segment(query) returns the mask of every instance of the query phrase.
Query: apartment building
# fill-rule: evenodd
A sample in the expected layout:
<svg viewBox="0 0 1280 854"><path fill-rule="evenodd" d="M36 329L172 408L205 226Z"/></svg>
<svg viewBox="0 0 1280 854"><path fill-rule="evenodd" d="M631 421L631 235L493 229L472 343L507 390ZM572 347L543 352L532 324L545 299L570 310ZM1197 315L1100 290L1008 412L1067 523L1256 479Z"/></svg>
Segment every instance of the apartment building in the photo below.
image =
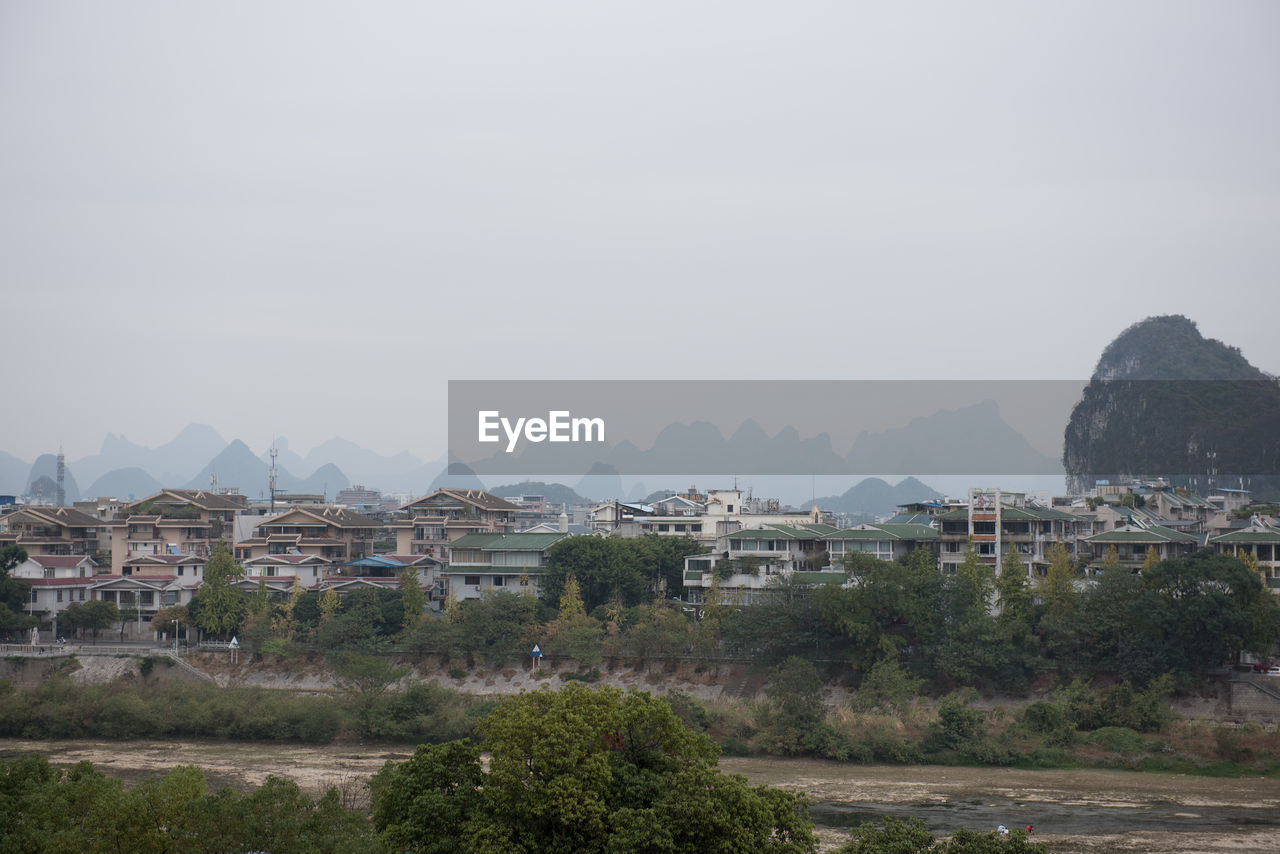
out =
<svg viewBox="0 0 1280 854"><path fill-rule="evenodd" d="M26 550L29 556L54 555L93 555L99 552L99 528L102 523L95 517L69 507L39 506L21 506L0 518L0 546L16 545Z"/></svg>
<svg viewBox="0 0 1280 854"><path fill-rule="evenodd" d="M234 539L236 519L246 506L245 496L202 490L165 489L147 498L130 504L121 510L115 520L105 523L111 530L111 565L113 574L122 575L125 561L144 555L190 555L203 558L209 557L218 543L225 543L229 549Z"/></svg>
<svg viewBox="0 0 1280 854"><path fill-rule="evenodd" d="M1267 516L1253 515L1247 527L1209 538L1209 546L1217 553L1236 555L1245 552L1252 554L1257 561L1259 570L1265 584L1274 592L1280 594L1280 520Z"/></svg>
<svg viewBox="0 0 1280 854"><path fill-rule="evenodd" d="M448 561L448 548L451 543L470 533L504 533L514 531L521 521L521 507L482 490L462 490L442 488L405 504L400 508L401 518L390 525L396 536L396 553L404 555L429 555L441 561Z"/></svg>
<svg viewBox="0 0 1280 854"><path fill-rule="evenodd" d="M712 546L719 538L738 530L756 528L768 525L801 526L826 523L828 519L819 508L803 511L783 512L777 502L751 498L738 489L713 489L704 494L694 491L687 495L674 496L651 505L613 501L598 505L589 516L592 531L616 536L633 537L651 534L667 536L686 536Z"/></svg>
<svg viewBox="0 0 1280 854"><path fill-rule="evenodd" d="M547 563L547 551L570 534L561 532L549 533L469 533L452 542L448 548L448 565L439 570L445 582L444 589L458 601L479 598L491 590L506 590L519 593L536 594Z"/></svg>
<svg viewBox="0 0 1280 854"><path fill-rule="evenodd" d="M250 537L235 544L235 556L238 561L244 562L268 555L296 554L317 556L339 563L357 559L373 552L374 539L381 525L375 520L346 508L329 505L321 507L296 507L261 522Z"/></svg>
<svg viewBox="0 0 1280 854"><path fill-rule="evenodd" d="M1044 506L1029 500L1025 493L1004 491L999 489L971 489L965 505L933 517L938 528L941 570L952 573L963 561L971 542L981 562L1000 572L1004 554L1011 547L1016 549L1029 574L1041 576L1047 574L1049 548L1056 543L1062 543L1073 557L1078 554L1081 539L1094 533L1094 520L1090 517Z"/></svg>

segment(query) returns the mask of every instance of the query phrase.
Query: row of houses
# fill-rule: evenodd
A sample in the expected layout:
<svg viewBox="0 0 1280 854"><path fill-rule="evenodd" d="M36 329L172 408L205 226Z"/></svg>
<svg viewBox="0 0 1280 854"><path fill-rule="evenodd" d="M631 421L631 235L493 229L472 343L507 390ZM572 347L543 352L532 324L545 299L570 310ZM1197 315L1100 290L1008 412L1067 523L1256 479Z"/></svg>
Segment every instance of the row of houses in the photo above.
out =
<svg viewBox="0 0 1280 854"><path fill-rule="evenodd" d="M608 501L593 508L586 527L572 533L563 512L555 523L516 530L528 516L519 505L480 490L440 489L400 506L398 518L381 522L344 507L312 505L295 506L246 526L246 504L239 495L195 490L167 490L118 508L114 518L103 521L74 508L20 506L0 518L0 545L22 545L30 559L15 574L33 583L31 611L48 620L73 603L108 598L144 621L159 608L188 602L201 585L206 562L219 542L226 545L246 571L245 589L263 584L283 596L296 585L313 590L394 586L405 569L413 569L435 608L447 598L472 599L496 589L535 593L550 548L567 536L683 536L704 544L706 552L686 559L684 595L700 602L715 581L748 602L777 577L793 577L806 583L844 583L844 557L856 553L893 561L922 546L935 556L941 571L954 571L972 545L980 560L998 569L1011 549L1032 576L1046 573L1052 545L1061 543L1075 560L1096 568L1112 546L1123 564L1138 567L1152 548L1160 558L1181 556L1201 548L1253 554L1270 586L1280 592L1280 523L1259 515L1246 523L1232 517L1249 497L1238 490L1205 499L1157 485L1102 489L1088 500L1038 502L1019 492L971 490L966 500L927 501L901 506L898 514L882 522L839 528L822 510L788 511L735 490L688 491L649 505ZM109 559L94 560L105 538L111 543ZM394 547L380 554L375 544L393 541Z"/></svg>

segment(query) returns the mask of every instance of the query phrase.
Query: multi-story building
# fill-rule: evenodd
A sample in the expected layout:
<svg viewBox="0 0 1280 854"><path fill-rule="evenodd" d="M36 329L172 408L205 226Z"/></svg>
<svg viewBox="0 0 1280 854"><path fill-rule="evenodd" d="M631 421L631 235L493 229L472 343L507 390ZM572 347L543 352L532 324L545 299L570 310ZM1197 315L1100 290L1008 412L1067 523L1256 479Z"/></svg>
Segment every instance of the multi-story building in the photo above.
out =
<svg viewBox="0 0 1280 854"><path fill-rule="evenodd" d="M1062 543L1073 557L1077 555L1079 540L1092 534L1094 522L1091 518L1040 505L1029 500L1025 494L994 489L972 489L966 505L933 517L938 526L941 569L952 573L963 560L971 542L981 562L1001 571L1004 553L1012 546L1017 550L1030 575L1046 575L1049 562L1048 550L1054 543Z"/></svg>
<svg viewBox="0 0 1280 854"><path fill-rule="evenodd" d="M1251 518L1248 526L1209 538L1209 545L1218 553L1238 555L1242 552L1251 553L1256 560L1264 582L1273 592L1280 594L1280 522L1271 517L1255 515Z"/></svg>
<svg viewBox="0 0 1280 854"><path fill-rule="evenodd" d="M448 547L448 565L439 571L446 582L444 589L459 601L478 598L488 591L497 590L536 594L547 563L547 551L570 534L561 532L549 533L469 533L455 540Z"/></svg>
<svg viewBox="0 0 1280 854"><path fill-rule="evenodd" d="M1114 546L1121 565L1136 571L1145 562L1149 550L1154 549L1158 560L1187 556L1206 545L1206 535L1192 534L1155 524L1129 525L1085 537L1083 541L1089 548L1088 552L1082 551L1082 557L1088 558L1090 570L1095 571L1101 568L1110 549Z"/></svg>
<svg viewBox="0 0 1280 854"><path fill-rule="evenodd" d="M219 542L230 548L234 540L236 518L245 507L245 496L200 490L165 489L147 498L127 505L109 525L112 531L111 564L113 574L123 575L124 561L145 555L189 555L205 558L209 557Z"/></svg>
<svg viewBox="0 0 1280 854"><path fill-rule="evenodd" d="M93 555L99 552L99 520L73 508L46 506L21 506L0 518L0 546L17 545L26 550L29 556L52 555Z"/></svg>
<svg viewBox="0 0 1280 854"><path fill-rule="evenodd" d="M739 489L713 489L704 494L694 493L704 501L697 501L688 495L673 496L654 505L627 503L613 501L599 505L591 512L591 530L617 536L632 537L654 534L666 536L687 536L707 545L713 545L720 538L741 529L756 528L767 525L805 526L829 521L818 507L803 511L783 512L777 503L749 498Z"/></svg>
<svg viewBox="0 0 1280 854"><path fill-rule="evenodd" d="M770 524L759 528L746 528L726 535L718 541L716 551L710 554L692 555L686 558L684 578L686 596L691 602L701 603L719 575L719 587L732 602L751 604L778 579L784 578L806 584L844 584L849 579L844 565L847 555L861 554L887 561L903 558L918 546L926 546L936 557L939 534L931 526L919 524L865 524L842 530L820 523L798 526Z"/></svg>
<svg viewBox="0 0 1280 854"><path fill-rule="evenodd" d="M242 562L268 555L298 554L319 556L339 563L360 558L373 552L374 539L380 526L377 521L343 507L326 506L322 507L296 507L260 522L252 537L235 544L235 557Z"/></svg>
<svg viewBox="0 0 1280 854"><path fill-rule="evenodd" d="M482 490L463 490L443 488L401 506L402 518L390 525L396 535L396 553L404 555L429 555L441 561L448 561L448 546L454 541L470 533L504 533L514 531L520 523L521 507Z"/></svg>

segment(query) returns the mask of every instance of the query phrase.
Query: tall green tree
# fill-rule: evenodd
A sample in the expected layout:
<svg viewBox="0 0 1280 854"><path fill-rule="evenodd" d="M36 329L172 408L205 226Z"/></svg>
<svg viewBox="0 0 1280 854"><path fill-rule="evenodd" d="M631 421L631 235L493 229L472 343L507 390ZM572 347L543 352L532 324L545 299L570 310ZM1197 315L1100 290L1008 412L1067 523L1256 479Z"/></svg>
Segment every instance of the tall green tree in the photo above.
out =
<svg viewBox="0 0 1280 854"><path fill-rule="evenodd" d="M406 567L400 574L399 587L404 614L403 621L403 628L405 632L410 632L421 622L425 615L427 604L427 596L423 590L416 570L412 567Z"/></svg>
<svg viewBox="0 0 1280 854"><path fill-rule="evenodd" d="M223 543L218 543L205 569L205 577L198 594L189 608L194 622L202 631L216 635L230 634L238 627L248 611L247 597L235 584L244 577L244 570L236 563Z"/></svg>

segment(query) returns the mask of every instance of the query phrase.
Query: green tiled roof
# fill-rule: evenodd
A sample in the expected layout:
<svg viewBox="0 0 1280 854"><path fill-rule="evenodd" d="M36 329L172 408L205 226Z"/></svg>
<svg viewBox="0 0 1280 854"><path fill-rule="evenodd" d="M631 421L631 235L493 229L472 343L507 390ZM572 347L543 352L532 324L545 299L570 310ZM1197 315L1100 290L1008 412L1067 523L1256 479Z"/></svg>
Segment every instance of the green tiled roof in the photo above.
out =
<svg viewBox="0 0 1280 854"><path fill-rule="evenodd" d="M540 551L545 550L569 535L560 531L550 533L469 533L450 543L449 547L453 549L478 549L488 551Z"/></svg>
<svg viewBox="0 0 1280 854"><path fill-rule="evenodd" d="M1086 521L1081 517L1056 509L1037 507L1016 507L1005 505L1001 507L1000 514L1003 520L1020 521L1032 520L1037 521L1062 521L1075 522ZM964 507L936 516L937 519L950 521L965 520L969 518L968 508Z"/></svg>
<svg viewBox="0 0 1280 854"><path fill-rule="evenodd" d="M808 540L821 539L820 535L813 531L786 525L770 525L764 528L754 529L744 529L727 535L727 539L746 540L760 540L781 539Z"/></svg>
<svg viewBox="0 0 1280 854"><path fill-rule="evenodd" d="M1261 544L1274 543L1280 543L1280 531L1274 530L1266 531L1249 530L1235 531L1211 538L1210 542L1219 543Z"/></svg>
<svg viewBox="0 0 1280 854"><path fill-rule="evenodd" d="M865 529L851 529L839 531L830 535L825 539L832 540L936 540L939 536L938 531L927 525L915 524L895 524L885 523L871 526Z"/></svg>
<svg viewBox="0 0 1280 854"><path fill-rule="evenodd" d="M1199 544L1202 540L1197 536L1158 526L1148 528L1132 530L1117 529L1085 538L1086 542L1107 544L1112 543L1157 543L1168 542L1191 543Z"/></svg>

